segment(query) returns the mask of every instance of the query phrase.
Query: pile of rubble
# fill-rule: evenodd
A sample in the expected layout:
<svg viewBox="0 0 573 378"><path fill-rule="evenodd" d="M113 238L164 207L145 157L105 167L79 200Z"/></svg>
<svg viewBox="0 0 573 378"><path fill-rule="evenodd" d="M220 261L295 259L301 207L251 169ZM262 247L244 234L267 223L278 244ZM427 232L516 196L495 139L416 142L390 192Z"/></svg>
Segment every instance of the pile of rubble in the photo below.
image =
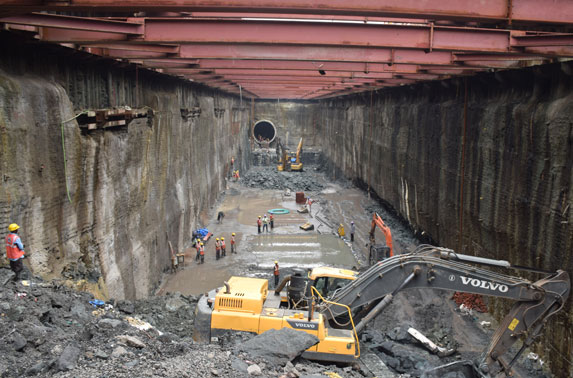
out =
<svg viewBox="0 0 573 378"><path fill-rule="evenodd" d="M276 340L287 340L292 347L297 336L276 334L253 336L249 334L231 333L214 344L197 344L192 339L194 314L197 298L176 293L135 301L110 301L103 303L94 300L91 294L76 291L52 282L44 282L35 276L28 287L11 281L13 274L8 269L0 268L0 355L0 377L47 376L76 378L91 377L237 377L260 376L291 377L327 377L326 373L334 373L344 377L363 377L362 373L350 367L340 367L318 364L296 357L307 347L304 332L293 331L303 335L303 343L293 350Z"/></svg>
<svg viewBox="0 0 573 378"><path fill-rule="evenodd" d="M267 167L252 167L245 175L241 176L241 180L244 186L261 189L274 189L283 190L288 189L294 192L300 191L309 192L322 191L326 185L316 180L316 175L312 172L314 168L310 166L306 166L302 172L280 172L273 166Z"/></svg>

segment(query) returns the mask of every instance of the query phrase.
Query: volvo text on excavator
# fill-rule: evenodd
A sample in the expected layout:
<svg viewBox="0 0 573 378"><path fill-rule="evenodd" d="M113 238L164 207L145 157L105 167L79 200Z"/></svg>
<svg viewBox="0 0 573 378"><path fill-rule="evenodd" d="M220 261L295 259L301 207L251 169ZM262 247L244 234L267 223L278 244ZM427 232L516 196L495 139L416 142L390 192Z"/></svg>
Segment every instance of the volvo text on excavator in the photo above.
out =
<svg viewBox="0 0 573 378"><path fill-rule="evenodd" d="M522 269L505 261L458 254L450 249L421 245L412 253L397 255L378 262L362 273L332 268L316 268L307 275L300 272L286 278L273 295L268 289L268 280L232 276L223 287L211 291L199 299L195 322L194 339L206 342L228 330L246 331L259 334L271 329L292 328L316 335L319 343L305 351L302 356L308 359L351 363L360 357L359 335L367 323L379 314L401 290L413 288L450 290L512 299L515 303L494 334L490 343L478 360L460 363L471 367L473 376L483 378L496 376L500 373L510 374L517 358L538 336L547 320L562 309L570 290L570 279L567 272L560 270L534 282L484 269L471 264L501 268ZM516 356L507 360L509 349L518 339L522 339L522 346Z"/></svg>

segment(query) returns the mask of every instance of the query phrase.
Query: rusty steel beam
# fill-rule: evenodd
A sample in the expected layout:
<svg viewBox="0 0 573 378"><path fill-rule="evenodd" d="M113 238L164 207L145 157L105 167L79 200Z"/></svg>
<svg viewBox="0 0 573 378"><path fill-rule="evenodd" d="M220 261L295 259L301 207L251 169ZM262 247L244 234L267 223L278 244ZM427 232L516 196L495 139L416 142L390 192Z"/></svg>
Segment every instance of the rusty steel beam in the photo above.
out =
<svg viewBox="0 0 573 378"><path fill-rule="evenodd" d="M509 60L513 61L520 60L536 60L541 57L537 55L525 54L518 54L520 53L512 54L488 54L460 53L457 54L453 54L453 62L458 62L481 61L498 61Z"/></svg>
<svg viewBox="0 0 573 378"><path fill-rule="evenodd" d="M147 19L133 19L144 22L145 31L141 39L135 42L156 43L256 43L303 45L357 46L372 47L407 48L427 51L438 50L507 52L509 48L510 31L504 30L451 27L399 25L384 24L378 25L280 22L252 21L240 21L230 20L224 21L181 19ZM61 43L80 42L85 44L101 42L102 37L85 31L67 30L65 33L42 34L42 40ZM92 33L103 33L97 30Z"/></svg>
<svg viewBox="0 0 573 378"><path fill-rule="evenodd" d="M219 43L210 45L204 44L190 44L181 45L179 54L179 58L224 59L247 59L317 61L362 62L377 63L414 64L451 64L451 52L427 52L416 50L394 49L370 47L359 47L345 46L341 47L327 46L295 46L280 44L265 45L261 44L223 44Z"/></svg>
<svg viewBox="0 0 573 378"><path fill-rule="evenodd" d="M511 39L511 47L535 47L558 46L573 46L573 34L568 34L560 33L558 34L532 35L513 35Z"/></svg>
<svg viewBox="0 0 573 378"><path fill-rule="evenodd" d="M134 51L153 52L169 54L178 54L179 50L179 45L163 45L145 44L123 43L110 43L102 44L95 43L87 46L92 47L105 48L111 50L125 50Z"/></svg>
<svg viewBox="0 0 573 378"><path fill-rule="evenodd" d="M107 57L118 59L128 59L132 60L151 59L166 58L167 54L161 52L147 51L125 50L118 50L114 49L112 50L104 48L96 47L84 46L83 50L87 52Z"/></svg>
<svg viewBox="0 0 573 378"><path fill-rule="evenodd" d="M128 35L126 34L121 34L106 32L64 29L43 27L40 33L40 39L47 42L62 43L85 43L85 41L91 41L99 44L109 42L120 41L125 42L129 40Z"/></svg>
<svg viewBox="0 0 573 378"><path fill-rule="evenodd" d="M26 25L55 28L70 30L97 31L101 32L134 35L143 35L144 27L142 23L134 23L122 21L114 21L95 18L64 16L49 14L41 14L36 13L18 16L4 17L0 18L0 23Z"/></svg>
<svg viewBox="0 0 573 378"><path fill-rule="evenodd" d="M224 21L173 19L145 19L144 41L154 43L160 42L175 43L197 42L204 43L278 43L290 44L346 46L350 44L356 46L370 46L404 48L428 50L492 51L508 52L510 31L502 30L453 27L438 27L382 24L378 25L311 23L245 21Z"/></svg>
<svg viewBox="0 0 573 378"><path fill-rule="evenodd" d="M352 15L390 17L408 17L473 21L487 20L506 23L541 23L572 24L573 20L570 16L573 12L573 2L566 0L545 1L541 7L538 0L493 0L485 1L463 0L454 1L428 0L421 2L417 0L363 0L358 2L350 0L336 0L321 2L319 7L315 2L304 0L227 0L223 2L216 0L171 0L165 3L146 0L75 0L73 2L63 1L25 0L0 0L0 5L10 10L26 12L44 10L73 11L89 10L110 11L116 12L121 11L199 11L210 12L214 11L231 12L276 13Z"/></svg>
<svg viewBox="0 0 573 378"><path fill-rule="evenodd" d="M198 59L200 67L204 68L215 69L231 68L238 69L268 69L291 70L308 70L316 72L319 70L330 71L345 71L368 72L384 72L388 70L383 63L364 63L342 62L319 62L291 60L287 61L281 60L233 60L211 59Z"/></svg>

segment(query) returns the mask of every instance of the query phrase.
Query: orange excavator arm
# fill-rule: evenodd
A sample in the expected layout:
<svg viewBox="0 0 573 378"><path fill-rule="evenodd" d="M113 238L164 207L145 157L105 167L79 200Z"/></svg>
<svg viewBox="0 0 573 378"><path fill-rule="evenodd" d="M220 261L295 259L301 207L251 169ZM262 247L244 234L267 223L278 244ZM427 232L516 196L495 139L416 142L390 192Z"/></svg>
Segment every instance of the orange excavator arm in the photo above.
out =
<svg viewBox="0 0 573 378"><path fill-rule="evenodd" d="M382 231L385 237L386 244L389 249L389 257L393 257L393 250L392 237L390 229L388 226L386 226L381 217L376 213L374 212L372 220L370 234L370 241L371 245L375 245L375 231L377 227Z"/></svg>

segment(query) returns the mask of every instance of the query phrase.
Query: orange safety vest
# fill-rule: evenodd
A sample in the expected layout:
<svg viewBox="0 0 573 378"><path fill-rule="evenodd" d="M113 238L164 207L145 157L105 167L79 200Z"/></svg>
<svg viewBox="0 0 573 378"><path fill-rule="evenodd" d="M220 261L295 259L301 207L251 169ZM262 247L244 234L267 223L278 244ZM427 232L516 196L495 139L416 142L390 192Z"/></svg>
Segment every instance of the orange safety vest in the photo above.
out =
<svg viewBox="0 0 573 378"><path fill-rule="evenodd" d="M219 240L218 242L217 240L215 244L216 250L219 250L220 248Z"/></svg>
<svg viewBox="0 0 573 378"><path fill-rule="evenodd" d="M274 275L277 276L279 275L279 268L278 264L275 264L274 271Z"/></svg>
<svg viewBox="0 0 573 378"><path fill-rule="evenodd" d="M225 241L221 241L221 247L224 248L226 247Z"/></svg>
<svg viewBox="0 0 573 378"><path fill-rule="evenodd" d="M235 238L233 235L231 239L231 244L235 244Z"/></svg>
<svg viewBox="0 0 573 378"><path fill-rule="evenodd" d="M19 238L20 237L16 234L10 233L6 238L6 244L7 258L11 260L17 260L21 258L25 253L22 249L21 251L16 244L16 242Z"/></svg>
<svg viewBox="0 0 573 378"><path fill-rule="evenodd" d="M257 225L260 226L261 226L262 222L260 218L257 220Z"/></svg>
<svg viewBox="0 0 573 378"><path fill-rule="evenodd" d="M204 254L204 248L202 245L200 248L200 255L203 256Z"/></svg>

